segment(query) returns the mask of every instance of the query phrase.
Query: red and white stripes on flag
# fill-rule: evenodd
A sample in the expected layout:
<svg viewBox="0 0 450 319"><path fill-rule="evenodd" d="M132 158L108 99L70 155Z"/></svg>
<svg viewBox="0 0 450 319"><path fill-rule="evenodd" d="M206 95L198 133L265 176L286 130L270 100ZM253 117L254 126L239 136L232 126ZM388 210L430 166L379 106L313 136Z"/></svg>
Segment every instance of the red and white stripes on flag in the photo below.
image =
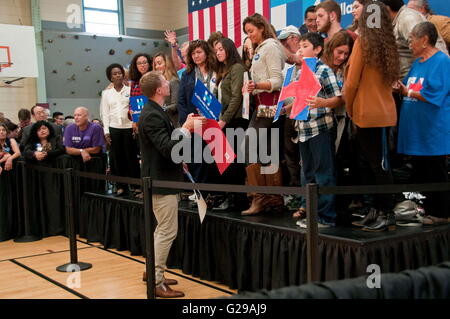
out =
<svg viewBox="0 0 450 319"><path fill-rule="evenodd" d="M236 47L240 47L245 38L245 34L242 28L242 23L245 18L255 13L260 13L270 21L270 0L226 0L222 1L204 0L203 8L206 3L211 3L211 6L197 10L189 12L189 40L202 39L207 40L212 32L220 31L227 37L235 42ZM193 3L197 2L202 3L202 0L189 0Z"/></svg>

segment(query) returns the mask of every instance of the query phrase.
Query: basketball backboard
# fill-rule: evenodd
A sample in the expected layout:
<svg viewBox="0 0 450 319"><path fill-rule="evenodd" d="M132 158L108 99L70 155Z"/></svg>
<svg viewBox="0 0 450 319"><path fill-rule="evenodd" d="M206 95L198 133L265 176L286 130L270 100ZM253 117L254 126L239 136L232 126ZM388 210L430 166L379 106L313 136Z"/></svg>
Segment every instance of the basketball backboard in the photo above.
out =
<svg viewBox="0 0 450 319"><path fill-rule="evenodd" d="M29 77L33 78L38 77L37 59L34 28L30 26L24 26L0 24L0 78L16 78Z"/></svg>

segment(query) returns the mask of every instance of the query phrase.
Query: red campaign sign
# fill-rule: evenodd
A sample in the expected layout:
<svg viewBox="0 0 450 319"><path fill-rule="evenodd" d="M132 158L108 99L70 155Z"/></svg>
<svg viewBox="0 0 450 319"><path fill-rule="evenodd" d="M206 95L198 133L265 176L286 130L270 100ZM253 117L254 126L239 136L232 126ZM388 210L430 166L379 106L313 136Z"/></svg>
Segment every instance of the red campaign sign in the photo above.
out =
<svg viewBox="0 0 450 319"><path fill-rule="evenodd" d="M420 92L422 90L423 86L421 82L420 83L420 79L417 83L411 84L410 83L409 89L410 89L416 92Z"/></svg>
<svg viewBox="0 0 450 319"><path fill-rule="evenodd" d="M235 160L236 156L224 133L220 128L218 122L212 119L207 119L207 122L204 126L195 128L194 133L200 135L207 144L215 161L217 167L221 175L222 175L229 166Z"/></svg>
<svg viewBox="0 0 450 319"><path fill-rule="evenodd" d="M290 118L295 119L308 105L306 100L310 98L310 96L316 96L321 89L320 83L311 69L306 64L305 60L303 60L302 65L302 69L299 80L291 83L283 89L279 99L280 102L290 97L295 97L295 99L291 113Z"/></svg>

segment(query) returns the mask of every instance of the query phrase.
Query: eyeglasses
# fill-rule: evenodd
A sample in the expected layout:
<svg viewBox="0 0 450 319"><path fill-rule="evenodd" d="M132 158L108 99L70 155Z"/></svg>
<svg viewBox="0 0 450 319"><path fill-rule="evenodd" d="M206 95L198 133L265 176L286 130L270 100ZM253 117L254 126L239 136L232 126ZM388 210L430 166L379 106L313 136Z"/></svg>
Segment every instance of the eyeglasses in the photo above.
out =
<svg viewBox="0 0 450 319"><path fill-rule="evenodd" d="M139 66L140 65L145 65L149 64L147 61L145 62L138 62L135 64Z"/></svg>

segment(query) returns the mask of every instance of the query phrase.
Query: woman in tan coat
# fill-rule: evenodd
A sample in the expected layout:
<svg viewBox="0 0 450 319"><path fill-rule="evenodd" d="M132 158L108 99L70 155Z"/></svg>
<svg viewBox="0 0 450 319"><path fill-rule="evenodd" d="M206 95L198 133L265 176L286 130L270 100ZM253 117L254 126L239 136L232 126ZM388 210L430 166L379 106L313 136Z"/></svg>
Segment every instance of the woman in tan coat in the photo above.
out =
<svg viewBox="0 0 450 319"><path fill-rule="evenodd" d="M361 167L369 168L360 171L361 185L373 184L380 185L393 184L393 178L388 163L387 155L382 150L387 148L387 139L386 128L397 125L396 107L392 94L392 87L399 78L399 57L392 26L386 7L383 3L370 1L364 7L358 26L361 35L355 42L346 75L344 87L344 96L347 112L354 124L356 145ZM364 227L363 229L369 231L395 230L395 217L393 213L393 196L389 194L382 194L375 197L374 207L370 209L365 219L353 225ZM380 14L380 25L374 25L372 20L373 6L378 6Z"/></svg>

